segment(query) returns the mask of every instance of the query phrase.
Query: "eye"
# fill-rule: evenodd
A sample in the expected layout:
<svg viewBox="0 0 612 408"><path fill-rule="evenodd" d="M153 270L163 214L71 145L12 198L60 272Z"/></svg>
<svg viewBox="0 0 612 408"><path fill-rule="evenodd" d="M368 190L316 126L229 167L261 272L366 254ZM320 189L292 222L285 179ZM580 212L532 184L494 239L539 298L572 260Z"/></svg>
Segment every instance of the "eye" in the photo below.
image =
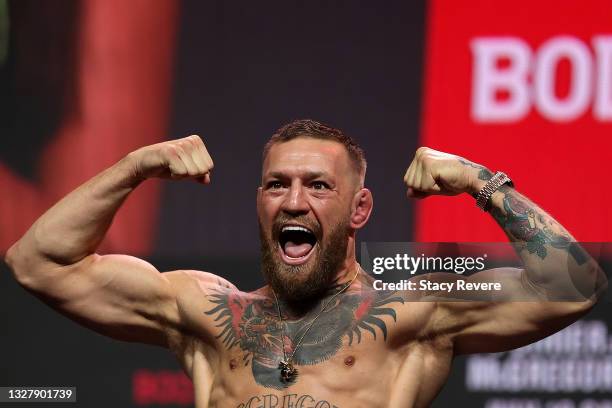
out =
<svg viewBox="0 0 612 408"><path fill-rule="evenodd" d="M271 181L266 184L267 189L279 189L283 187L282 183L279 181Z"/></svg>
<svg viewBox="0 0 612 408"><path fill-rule="evenodd" d="M312 188L316 190L320 190L329 189L329 185L322 181L314 181L311 185Z"/></svg>

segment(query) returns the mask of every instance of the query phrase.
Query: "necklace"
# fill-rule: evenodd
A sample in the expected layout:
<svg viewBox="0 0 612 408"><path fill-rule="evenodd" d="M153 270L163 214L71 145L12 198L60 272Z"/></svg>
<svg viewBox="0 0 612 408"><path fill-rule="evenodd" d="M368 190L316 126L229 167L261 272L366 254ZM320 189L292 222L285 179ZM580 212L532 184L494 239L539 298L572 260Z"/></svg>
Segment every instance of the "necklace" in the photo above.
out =
<svg viewBox="0 0 612 408"><path fill-rule="evenodd" d="M293 381L297 374L297 370L293 364L293 359L305 336L318 318L326 309L329 304L338 296L351 286L351 285L356 278L359 272L359 267L357 267L357 271L351 280L340 290L329 299L324 305L321 310L312 320L302 334L297 343L290 356L287 356L285 349L285 331L279 302L276 293L272 289L277 307L278 317L282 332L282 343L283 359L279 364L278 368L280 369L281 380L286 383Z"/></svg>

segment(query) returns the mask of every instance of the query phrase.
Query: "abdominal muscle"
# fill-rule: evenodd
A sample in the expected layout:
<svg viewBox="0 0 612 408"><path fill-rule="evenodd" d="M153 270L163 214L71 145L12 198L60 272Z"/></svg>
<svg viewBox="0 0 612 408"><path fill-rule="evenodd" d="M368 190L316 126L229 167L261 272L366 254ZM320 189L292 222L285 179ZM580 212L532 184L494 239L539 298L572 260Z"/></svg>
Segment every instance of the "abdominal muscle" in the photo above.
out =
<svg viewBox="0 0 612 408"><path fill-rule="evenodd" d="M237 348L218 351L195 338L182 352L180 356L186 371L192 379L194 386L196 408L218 407L247 408L331 408L384 407L388 408L425 407L429 405L442 386L448 375L452 356L452 350L430 342L415 341L393 350L379 342L368 341L352 346L345 345L329 360L313 365L297 366L299 375L295 383L285 389L279 389L264 387L256 383L253 374L251 364L243 359L244 353Z"/></svg>

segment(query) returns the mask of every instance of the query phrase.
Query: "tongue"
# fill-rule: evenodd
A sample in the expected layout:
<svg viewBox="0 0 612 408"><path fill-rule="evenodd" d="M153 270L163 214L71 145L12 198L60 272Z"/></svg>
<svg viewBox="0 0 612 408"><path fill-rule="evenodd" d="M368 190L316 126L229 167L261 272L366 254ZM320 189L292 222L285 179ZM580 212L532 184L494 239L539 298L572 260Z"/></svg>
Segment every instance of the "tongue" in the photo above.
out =
<svg viewBox="0 0 612 408"><path fill-rule="evenodd" d="M305 243L297 244L289 240L284 247L284 251L287 256L294 258L298 258L306 255L312 249L312 245L309 243Z"/></svg>

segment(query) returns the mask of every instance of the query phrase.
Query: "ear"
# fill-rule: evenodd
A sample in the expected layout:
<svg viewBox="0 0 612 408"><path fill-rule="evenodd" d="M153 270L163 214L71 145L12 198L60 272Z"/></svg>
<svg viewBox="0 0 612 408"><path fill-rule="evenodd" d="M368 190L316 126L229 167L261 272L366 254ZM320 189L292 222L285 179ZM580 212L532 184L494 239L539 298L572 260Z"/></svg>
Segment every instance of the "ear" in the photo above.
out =
<svg viewBox="0 0 612 408"><path fill-rule="evenodd" d="M350 227L354 229L360 229L367 223L373 208L373 198L371 192L366 188L362 188L354 195L351 207Z"/></svg>

